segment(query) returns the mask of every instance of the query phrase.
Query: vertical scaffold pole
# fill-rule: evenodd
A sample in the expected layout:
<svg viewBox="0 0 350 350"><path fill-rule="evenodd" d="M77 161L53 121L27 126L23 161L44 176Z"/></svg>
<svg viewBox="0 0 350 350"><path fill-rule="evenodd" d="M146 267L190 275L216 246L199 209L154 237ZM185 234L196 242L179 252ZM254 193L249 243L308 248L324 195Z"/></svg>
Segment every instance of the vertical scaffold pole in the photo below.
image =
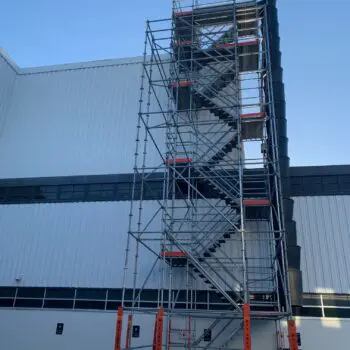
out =
<svg viewBox="0 0 350 350"><path fill-rule="evenodd" d="M153 339L153 343L152 350L156 350L156 346L157 332L157 327L158 317L158 313L156 314L155 323L154 330Z"/></svg>
<svg viewBox="0 0 350 350"><path fill-rule="evenodd" d="M125 348L128 349L130 347L131 337L132 319L132 314L129 314L128 317L127 330L126 335Z"/></svg>
<svg viewBox="0 0 350 350"><path fill-rule="evenodd" d="M168 331L167 338L168 336L167 343L167 350L170 350L171 348L171 320L169 320L168 323Z"/></svg>
<svg viewBox="0 0 350 350"><path fill-rule="evenodd" d="M250 298L248 286L248 274L247 257L245 237L245 218L244 195L243 183L244 179L244 172L245 162L243 152L244 149L242 119L238 118L238 136L237 134L238 142L238 166L239 180L240 202L240 214L242 250L243 283L244 291L243 319L244 339L244 350L251 350L251 331L250 308ZM236 0L233 0L233 20L234 48L236 76L239 93L239 100L237 111L237 115L240 116L243 110L243 106L242 84L240 74L240 54L238 50L239 44L239 29L236 14L237 16Z"/></svg>
<svg viewBox="0 0 350 350"><path fill-rule="evenodd" d="M114 350L120 350L121 348L121 338L122 330L123 312L123 307L119 306L118 309L117 317L116 328L115 341Z"/></svg>
<svg viewBox="0 0 350 350"><path fill-rule="evenodd" d="M191 316L189 316L188 321L188 350L192 349L191 348Z"/></svg>
<svg viewBox="0 0 350 350"><path fill-rule="evenodd" d="M244 304L243 308L243 312L244 332L244 350L251 350L251 329L250 310L250 305L248 304Z"/></svg>
<svg viewBox="0 0 350 350"><path fill-rule="evenodd" d="M298 343L297 334L296 323L294 319L290 319L289 321L288 319L288 336L289 340L290 350L298 350Z"/></svg>
<svg viewBox="0 0 350 350"><path fill-rule="evenodd" d="M163 331L164 310L164 309L165 308L161 307L156 316L155 326L154 330L153 349L154 350L160 350L162 349Z"/></svg>
<svg viewBox="0 0 350 350"><path fill-rule="evenodd" d="M164 309L162 306L159 311L158 313L157 326L156 346L156 350L161 350L162 348L163 330Z"/></svg>

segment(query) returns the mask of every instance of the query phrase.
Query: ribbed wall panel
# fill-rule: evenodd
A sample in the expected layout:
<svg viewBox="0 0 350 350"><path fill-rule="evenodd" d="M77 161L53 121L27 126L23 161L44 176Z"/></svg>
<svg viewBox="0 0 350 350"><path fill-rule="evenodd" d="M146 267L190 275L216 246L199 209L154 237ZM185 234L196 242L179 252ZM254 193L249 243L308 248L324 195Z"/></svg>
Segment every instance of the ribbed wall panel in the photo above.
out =
<svg viewBox="0 0 350 350"><path fill-rule="evenodd" d="M135 151L136 127L139 106L141 71L141 63L119 64L78 69L56 70L18 75L14 88L12 102L8 111L7 120L0 141L0 160L2 164L0 174L1 178L71 175L125 173L132 172ZM148 158L149 165L158 165L161 157L149 147ZM165 140L159 140L162 145Z"/></svg>
<svg viewBox="0 0 350 350"><path fill-rule="evenodd" d="M297 224L298 243L301 247L301 261L303 276L303 286L304 292L345 293L350 293L350 196L320 196L316 197L298 197L294 198L294 218Z"/></svg>
<svg viewBox="0 0 350 350"><path fill-rule="evenodd" d="M1 230L0 235L0 264L7 267L0 270L0 286L41 286L118 288L122 287L122 281L129 217L130 202L91 202L84 203L16 205L2 206L0 213ZM262 278L259 273L266 273L269 266L270 251L266 241L258 242L266 228L257 223L251 223L247 237L247 250L251 272L249 275L250 279ZM159 261L152 273L152 267L158 257L140 245L137 278L137 286L143 285L148 274L151 274L145 288L159 288L160 268L164 262ZM143 203L142 214L143 227L147 226L148 238L159 238L161 213L156 214L159 207L158 202L148 201ZM229 257L238 258L235 276L241 281L240 269L241 243L238 233L232 240L223 244L222 251ZM135 259L135 240L131 238L126 286L133 286ZM173 284L178 288L185 288L186 284L183 268L178 268L173 275ZM251 291L271 291L271 283L255 281L251 286ZM160 239L146 242L158 255L160 249ZM202 290L210 287L198 278L197 288ZM133 217L133 232L137 230L138 215ZM222 270L221 274L227 281L231 278ZM135 202L134 216L138 213L138 202ZM223 255L218 250L218 256ZM163 276L167 279L168 273ZM255 232L258 228L261 232Z"/></svg>
<svg viewBox="0 0 350 350"><path fill-rule="evenodd" d="M0 329L1 349L6 350L27 350L47 349L49 345L50 350L71 350L75 349L94 350L109 350L113 348L116 316L115 312L78 311L54 310L11 310L2 309L0 313L1 325ZM333 348L348 349L346 345L350 340L350 321L346 319L313 318L297 317L296 322L302 346L299 348L307 350L328 350ZM252 320L251 331L253 349L277 349L276 327L274 321L262 320ZM132 318L135 325L140 325L140 338L132 338L132 346L136 347L150 344L149 348L151 348L155 316L135 313ZM214 320L198 319L192 325L194 336L199 337L203 332ZM279 349L288 348L288 334L286 322L281 320L281 330L279 338ZM243 349L243 328L230 343L228 348L235 349ZM188 329L188 318L181 319L172 317L172 329ZM238 319L230 327L221 333L214 345L222 344L237 325ZM178 341L184 344L184 338L181 331L173 331L172 336L172 342ZM227 320L222 319L212 332L213 340L222 329ZM57 322L64 322L63 336L56 336L55 331ZM127 313L125 312L123 321L122 340L124 341L126 333ZM204 347L207 343L201 343Z"/></svg>
<svg viewBox="0 0 350 350"><path fill-rule="evenodd" d="M6 117L9 106L10 106L13 89L17 75L14 69L10 64L0 52L0 140L3 136L3 133L6 122Z"/></svg>
<svg viewBox="0 0 350 350"><path fill-rule="evenodd" d="M0 319L3 324L0 328L1 350L21 350L25 349L32 350L44 349L57 350L74 350L78 349L91 350L109 350L113 348L115 335L116 312L97 312L54 310L6 310L0 310ZM259 349L276 349L276 329L273 321L252 320L251 329L253 344L259 344ZM152 314L133 313L133 325L140 325L140 337L131 339L131 346L137 348L151 349L155 318ZM172 316L172 327L171 338L172 348L185 348L187 339L186 331L189 323L188 317L180 317ZM238 327L240 320L235 320L227 327L228 320L223 318L212 331L213 344L211 348L218 348L233 332ZM213 323L213 319L197 319L191 321L192 336L196 340ZM234 342L230 348L235 349L242 348L243 329L239 329ZM127 312L124 312L122 335L122 345L124 346L127 328ZM63 336L56 336L55 331L57 322L64 322ZM168 332L163 330L163 338L165 343ZM201 348L208 344L201 341ZM167 324L164 320L164 329ZM20 336L17 335L20 329Z"/></svg>
<svg viewBox="0 0 350 350"><path fill-rule="evenodd" d="M130 202L106 202L104 203L24 205L2 206L0 213L1 230L0 235L0 264L7 267L0 270L0 285L41 286L108 287L118 288L122 287L122 280L129 214ZM141 285L150 271L155 259L154 255L142 248L138 268ZM128 285L132 286L135 244L132 239L130 256ZM147 202L144 206L144 218L150 218L154 213L155 202ZM150 288L158 288L159 277L157 268L146 286ZM159 241L153 247L159 251ZM16 283L16 278L22 279Z"/></svg>

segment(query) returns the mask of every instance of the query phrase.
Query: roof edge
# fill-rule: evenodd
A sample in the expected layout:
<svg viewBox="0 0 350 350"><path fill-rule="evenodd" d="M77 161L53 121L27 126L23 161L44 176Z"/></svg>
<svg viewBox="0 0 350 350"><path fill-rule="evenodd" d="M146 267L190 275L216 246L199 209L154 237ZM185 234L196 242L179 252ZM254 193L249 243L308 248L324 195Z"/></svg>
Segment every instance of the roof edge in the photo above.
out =
<svg viewBox="0 0 350 350"><path fill-rule="evenodd" d="M107 59L88 61L79 62L63 64L32 67L20 68L7 52L4 48L0 47L0 55L15 72L20 75L33 74L45 73L50 72L56 72L64 71L85 69L94 68L100 68L111 66L118 66L134 64L139 64L143 62L144 58L143 56L130 57L115 59Z"/></svg>
<svg viewBox="0 0 350 350"><path fill-rule="evenodd" d="M116 59L108 59L100 60L88 61L73 63L53 65L33 67L23 68L19 72L24 75L29 74L35 74L53 72L57 72L75 70L94 68L101 68L111 66L118 66L134 64L139 64L143 62L143 56L139 56L135 57L131 57Z"/></svg>
<svg viewBox="0 0 350 350"><path fill-rule="evenodd" d="M19 67L11 57L5 50L4 48L0 47L0 56L3 57L3 58L14 71L18 74L22 71L21 70Z"/></svg>

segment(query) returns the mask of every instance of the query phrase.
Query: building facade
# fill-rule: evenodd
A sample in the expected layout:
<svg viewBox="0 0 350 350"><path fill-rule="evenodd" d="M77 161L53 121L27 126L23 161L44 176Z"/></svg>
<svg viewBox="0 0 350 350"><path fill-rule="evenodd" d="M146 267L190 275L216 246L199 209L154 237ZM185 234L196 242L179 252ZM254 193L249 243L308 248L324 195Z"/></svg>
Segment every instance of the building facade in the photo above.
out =
<svg viewBox="0 0 350 350"><path fill-rule="evenodd" d="M115 331L116 310L122 299L124 260L132 191L135 144L142 59L111 60L47 67L21 69L1 50L0 57L0 161L0 213L1 231L0 260L2 268L0 272L0 342L3 349L93 349L108 349L113 347ZM294 214L297 236L293 245L301 245L301 267L303 282L303 303L294 307L302 349L328 349L335 344L341 346L350 340L347 331L350 312L349 286L350 166L332 166L328 167L295 167L290 170L291 196L294 201ZM252 348L271 349L288 349L285 323L281 323L276 327L274 322L254 321L252 327ZM151 253L143 252L138 274L148 281L142 288L142 300L150 307L157 307L157 291L160 285L159 272L151 269L156 259ZM154 316L137 315L133 323L140 325L140 337L133 339L133 346L152 344ZM163 183L155 176L143 210L146 217L154 215L158 195L162 193ZM201 285L196 302L205 310L211 305L217 305L218 309L227 307L207 286ZM148 155L150 164L160 164L162 160L156 152ZM175 335L180 343L186 335L185 326L181 325ZM223 320L212 329L213 338L228 323ZM197 323L196 335L202 334L209 322ZM131 300L132 279L128 279L126 301ZM238 325L233 322L227 326L226 332L234 332ZM230 344L230 348L242 348L238 340ZM57 328L63 322L63 335L57 334Z"/></svg>

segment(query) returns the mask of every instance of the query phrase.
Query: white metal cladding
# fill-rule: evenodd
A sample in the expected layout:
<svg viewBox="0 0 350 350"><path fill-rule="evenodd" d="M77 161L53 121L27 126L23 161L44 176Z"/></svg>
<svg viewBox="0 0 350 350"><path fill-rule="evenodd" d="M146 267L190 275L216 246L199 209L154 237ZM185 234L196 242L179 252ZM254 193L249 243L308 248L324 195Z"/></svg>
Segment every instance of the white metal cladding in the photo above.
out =
<svg viewBox="0 0 350 350"><path fill-rule="evenodd" d="M19 350L26 349L30 350L45 349L49 343L51 350L73 350L82 348L88 350L108 350L113 347L115 332L115 324L116 316L115 312L38 310L9 310L2 309L0 313L1 326L0 330L1 350ZM332 348L347 349L350 339L350 319L304 318L298 317L296 321L298 330L300 333L301 345L300 349L307 350L328 350ZM253 320L251 325L252 339L252 349L277 349L277 342L276 329L273 321L259 321ZM148 344L152 342L155 315L147 315L133 314L134 324L140 325L140 338L132 338L132 346L138 346ZM286 323L282 322L279 338L281 344L280 348L288 348L288 335ZM237 339L229 344L230 348L242 348L243 331L239 331ZM210 322L199 320L196 328L196 337L200 336ZM55 336L55 330L58 322L64 322L64 329L63 336ZM172 341L183 341L183 337L178 336L174 331L172 335ZM125 339L127 317L125 313L122 339ZM219 326L212 331L213 339L219 330ZM178 328L186 329L188 325L184 322ZM227 339L224 333L218 340ZM21 330L21 336L18 336L18 330ZM225 320L220 323L224 324Z"/></svg>
<svg viewBox="0 0 350 350"><path fill-rule="evenodd" d="M6 119L0 140L0 159L1 163L0 178L103 174L114 173L128 173L133 171L137 119L139 106L141 69L141 63L119 63L117 59L114 64L102 61L89 64L77 64L20 71L15 82L11 103L6 114ZM148 160L152 166L160 164L160 157L153 147L148 152ZM157 140L161 145L163 140ZM155 79L158 72L154 72ZM152 99L151 104L155 103Z"/></svg>
<svg viewBox="0 0 350 350"><path fill-rule="evenodd" d="M316 349L321 350L328 350L333 348L348 349L348 345L350 341L350 319L331 318L301 317L296 317L297 332L300 333L300 337L301 345L298 349L307 350L312 350ZM289 348L287 320L282 320L280 323L279 345L278 349L282 349Z"/></svg>
<svg viewBox="0 0 350 350"><path fill-rule="evenodd" d="M26 349L30 350L43 349L59 350L63 349L68 350L82 349L91 350L108 350L113 348L114 341L116 313L97 312L44 310L0 310L0 321L2 325L0 329L1 347L2 350L19 350ZM55 334L57 323L64 323L63 336L58 336ZM24 327L21 331L21 336L18 336L18 327ZM141 328L141 334L147 329Z"/></svg>
<svg viewBox="0 0 350 350"><path fill-rule="evenodd" d="M305 292L342 293L350 293L350 196L318 196L314 197L298 197L294 198L294 218L297 224L298 243L301 247L301 269L303 273L303 288Z"/></svg>
<svg viewBox="0 0 350 350"><path fill-rule="evenodd" d="M0 48L0 139L3 135L5 124L5 116L10 105L12 94L13 89L16 78L16 72L1 50Z"/></svg>
<svg viewBox="0 0 350 350"><path fill-rule="evenodd" d="M39 286L107 287L119 289L122 285L122 277L129 216L129 202L78 203L31 205L20 205L2 206L0 213L1 228L0 233L0 264L7 267L0 270L0 285ZM138 267L140 278L143 282L150 271L155 259L154 255L143 248ZM145 218L154 214L155 202L146 202L143 209ZM149 288L158 288L159 273L157 269L145 287ZM133 261L129 261L129 276L128 285L132 287ZM130 248L132 255L135 248L133 244ZM16 282L16 278L21 278L20 282ZM156 248L159 252L159 241Z"/></svg>
<svg viewBox="0 0 350 350"><path fill-rule="evenodd" d="M47 349L50 343L50 350L74 350L78 349L93 350L109 350L113 348L115 333L116 312L87 311L28 310L5 310L0 310L0 319L1 325L0 330L1 350L27 350ZM252 341L253 349L276 349L276 329L273 321L261 321L253 320L251 325ZM146 349L152 349L154 324L155 320L154 315L142 315L134 312L133 319L133 324L140 326L140 337L131 339L131 347L142 347ZM171 343L184 344L188 337L188 318L176 319L173 315L172 322ZM191 322L192 337L196 340L213 321L206 319L198 319ZM212 346L217 348L228 339L234 328L240 320L234 320L231 325L224 330ZM214 339L228 321L224 319L212 330L212 339ZM63 336L55 335L56 326L58 322L64 323ZM127 313L125 311L123 320L122 337L123 343L126 336ZM167 323L165 319L163 335L165 344L167 335ZM231 348L242 348L241 341L232 343ZM237 334L238 339L243 340L243 331L241 328ZM200 346L203 347L209 343L201 342ZM17 336L20 329L21 336Z"/></svg>
<svg viewBox="0 0 350 350"><path fill-rule="evenodd" d="M37 286L121 288L129 217L130 202L96 202L91 203L42 204L2 206L0 213L1 228L0 233L0 264L7 267L0 270L0 286ZM159 238L150 244L155 254L140 246L140 258L137 263L137 286L142 286L156 260L160 250L160 235L161 211L156 215L159 204L153 201L143 202L142 221L148 223L149 238ZM269 256L269 246L259 246L256 240L258 233L250 232L247 237L249 257L261 257L265 259ZM135 240L131 240L126 286L133 287L135 259ZM240 256L241 252L240 239L237 234L237 239L223 245L223 250L230 256ZM147 288L158 288L162 262L158 261L145 286ZM181 288L185 288L186 282L183 277L183 268L179 268L175 274L173 283ZM270 290L269 282L252 285L252 290ZM208 285L199 279L197 289L209 289ZM259 278L259 269L255 269L250 278ZM137 218L132 225L137 225ZM266 273L266 267L262 270ZM167 278L166 270L164 277Z"/></svg>

